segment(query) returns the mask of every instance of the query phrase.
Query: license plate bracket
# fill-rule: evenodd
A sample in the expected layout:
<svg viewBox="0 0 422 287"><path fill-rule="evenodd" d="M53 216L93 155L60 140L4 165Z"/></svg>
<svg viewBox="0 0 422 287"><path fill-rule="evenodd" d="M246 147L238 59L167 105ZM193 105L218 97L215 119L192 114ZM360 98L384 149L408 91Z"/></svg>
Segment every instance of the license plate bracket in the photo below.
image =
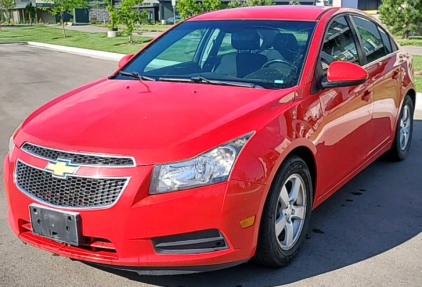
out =
<svg viewBox="0 0 422 287"><path fill-rule="evenodd" d="M78 246L83 243L83 238L81 235L81 219L79 213L66 211L59 211L36 204L29 205L29 210L31 221L32 233L44 237L63 243L66 243L74 246Z"/></svg>

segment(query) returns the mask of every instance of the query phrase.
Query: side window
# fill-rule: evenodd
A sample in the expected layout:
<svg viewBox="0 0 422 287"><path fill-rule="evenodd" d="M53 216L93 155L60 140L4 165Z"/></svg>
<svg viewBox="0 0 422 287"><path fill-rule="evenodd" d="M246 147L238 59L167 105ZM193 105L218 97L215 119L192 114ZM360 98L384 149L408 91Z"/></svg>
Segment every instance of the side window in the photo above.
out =
<svg viewBox="0 0 422 287"><path fill-rule="evenodd" d="M347 61L359 64L359 59L357 53L357 47L351 30L344 16L335 19L330 25L325 35L324 42L320 57L321 57L322 67L325 72L329 65L334 61Z"/></svg>
<svg viewBox="0 0 422 287"><path fill-rule="evenodd" d="M376 24L369 20L360 17L352 16L357 28L359 34L362 40L365 55L366 55L368 63L372 62L386 55L387 55L386 49L384 47L382 39Z"/></svg>
<svg viewBox="0 0 422 287"><path fill-rule="evenodd" d="M218 56L230 53L237 52L237 50L231 46L231 33L227 32L224 36L219 49L217 53L217 57Z"/></svg>
<svg viewBox="0 0 422 287"><path fill-rule="evenodd" d="M386 32L381 28L378 26L379 31L382 39L382 41L388 53L392 53L393 52L390 40L390 38Z"/></svg>
<svg viewBox="0 0 422 287"><path fill-rule="evenodd" d="M205 34L206 30L204 29L197 29L187 34L182 38L174 42L169 48L165 50L160 54L152 61L147 65L144 71L147 71L169 66L169 64L177 64L185 62L188 62L193 60L198 47L201 40ZM176 60L175 55L180 56Z"/></svg>

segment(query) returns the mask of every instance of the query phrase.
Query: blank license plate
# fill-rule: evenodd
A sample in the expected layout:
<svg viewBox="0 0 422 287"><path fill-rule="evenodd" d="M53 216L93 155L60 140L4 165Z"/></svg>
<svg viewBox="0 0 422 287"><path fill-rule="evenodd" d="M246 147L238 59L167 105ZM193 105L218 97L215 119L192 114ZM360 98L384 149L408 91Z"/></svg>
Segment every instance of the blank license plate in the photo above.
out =
<svg viewBox="0 0 422 287"><path fill-rule="evenodd" d="M76 246L80 245L82 242L82 237L80 233L81 227L81 220L78 212L59 211L41 206L36 204L29 205L29 209L31 220L31 225L33 234L52 239L52 240Z"/></svg>

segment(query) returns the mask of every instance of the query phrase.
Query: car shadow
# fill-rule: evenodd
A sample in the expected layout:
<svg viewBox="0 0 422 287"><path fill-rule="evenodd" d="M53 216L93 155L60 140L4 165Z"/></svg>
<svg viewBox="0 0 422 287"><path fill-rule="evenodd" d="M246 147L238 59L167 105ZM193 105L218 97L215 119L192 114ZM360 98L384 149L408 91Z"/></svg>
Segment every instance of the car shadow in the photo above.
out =
<svg viewBox="0 0 422 287"><path fill-rule="evenodd" d="M362 261L387 251L405 242L418 234L422 231L422 197L419 192L421 184L418 173L422 168L422 163L417 155L422 154L422 121L415 121L412 147L408 158L401 162L391 162L383 156L359 174L320 206L314 210L307 238L298 256L289 266L279 269L264 268L250 263L219 271L187 275L167 276L140 276L136 273L92 266L135 281L161 286L176 287L205 287L209 286L258 287L283 285L328 272Z"/></svg>

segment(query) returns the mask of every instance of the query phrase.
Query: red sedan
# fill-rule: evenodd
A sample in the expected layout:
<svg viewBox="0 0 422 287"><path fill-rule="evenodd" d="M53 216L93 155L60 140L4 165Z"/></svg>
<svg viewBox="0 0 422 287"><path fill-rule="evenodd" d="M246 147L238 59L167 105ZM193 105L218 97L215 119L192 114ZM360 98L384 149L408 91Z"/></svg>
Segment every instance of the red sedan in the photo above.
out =
<svg viewBox="0 0 422 287"><path fill-rule="evenodd" d="M155 39L136 54L125 56L114 74L66 93L41 107L29 116L12 136L4 166L9 223L14 233L23 241L45 250L76 259L149 274L195 272L229 267L252 259L259 264L275 267L284 266L292 261L304 240L313 210L355 175L384 153L396 160L403 160L408 154L412 137L413 116L416 96L411 58L395 41L385 28L364 13L350 9L297 6L268 6L223 10L199 15L182 22Z"/></svg>

